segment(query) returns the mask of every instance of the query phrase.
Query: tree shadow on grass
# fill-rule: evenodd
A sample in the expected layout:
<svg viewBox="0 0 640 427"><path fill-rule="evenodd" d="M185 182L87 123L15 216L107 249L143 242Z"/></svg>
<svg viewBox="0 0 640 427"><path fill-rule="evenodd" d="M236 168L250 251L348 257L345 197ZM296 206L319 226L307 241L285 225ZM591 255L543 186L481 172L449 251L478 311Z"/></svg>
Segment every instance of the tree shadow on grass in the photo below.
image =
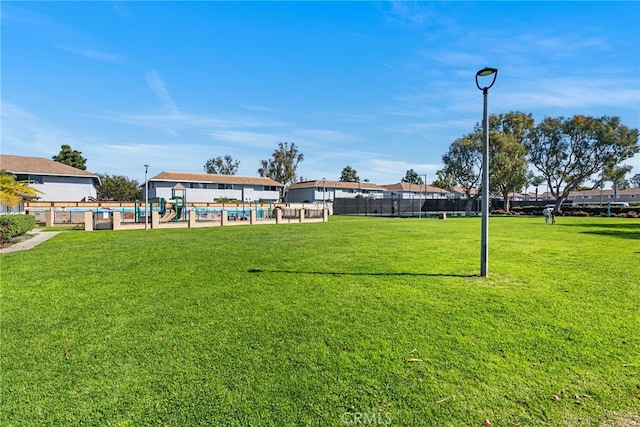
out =
<svg viewBox="0 0 640 427"><path fill-rule="evenodd" d="M593 228L593 230L581 231L581 233L608 236L636 240L640 240L640 220L637 224L618 224L614 223L608 224L557 224L566 227L586 227Z"/></svg>
<svg viewBox="0 0 640 427"><path fill-rule="evenodd" d="M369 272L333 272L311 271L272 270L262 269L248 269L247 273L270 273L293 274L316 275L343 276L412 276L435 277L461 277L465 278L478 277L480 274L459 274L437 273L420 273L398 272L393 273Z"/></svg>

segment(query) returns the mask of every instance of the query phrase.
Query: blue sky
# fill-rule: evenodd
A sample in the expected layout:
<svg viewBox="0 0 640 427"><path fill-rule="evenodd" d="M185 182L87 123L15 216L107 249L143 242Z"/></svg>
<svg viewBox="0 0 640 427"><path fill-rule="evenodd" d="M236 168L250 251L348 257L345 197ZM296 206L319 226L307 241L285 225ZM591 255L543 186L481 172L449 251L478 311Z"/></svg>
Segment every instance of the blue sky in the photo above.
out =
<svg viewBox="0 0 640 427"><path fill-rule="evenodd" d="M240 161L239 175L256 176L260 160L269 158L279 142L295 142L305 156L297 174L307 179L337 179L347 164L357 170L359 177L382 185L398 182L410 168L432 179L452 141L470 132L482 118L482 94L475 85L475 72L486 66L499 68L498 79L489 93L489 112L495 114L517 111L532 113L535 118L581 115L617 115L629 127L640 128L640 3L630 2L105 2L1 2L1 48L2 153L51 158L65 143L82 152L90 172L125 175L143 182L146 162L151 176L163 171L202 172L207 159L228 154ZM640 155L626 161L640 174Z"/></svg>

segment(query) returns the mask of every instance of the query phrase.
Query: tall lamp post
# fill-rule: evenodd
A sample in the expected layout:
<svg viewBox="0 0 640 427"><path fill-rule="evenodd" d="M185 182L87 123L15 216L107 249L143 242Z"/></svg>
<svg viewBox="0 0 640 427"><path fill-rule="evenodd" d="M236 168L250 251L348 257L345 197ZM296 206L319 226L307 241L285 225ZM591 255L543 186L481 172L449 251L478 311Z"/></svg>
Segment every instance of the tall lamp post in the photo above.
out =
<svg viewBox="0 0 640 427"><path fill-rule="evenodd" d="M488 120L487 110L488 108L488 91L493 85L496 79L498 70L494 68L485 67L476 73L476 85L483 93L484 102L483 115L483 151L482 174L482 203L481 253L481 276L485 278L488 274L489 222L489 143ZM492 76L491 83L487 86L481 87L477 77L487 77Z"/></svg>
<svg viewBox="0 0 640 427"><path fill-rule="evenodd" d="M424 187L425 199L425 203L426 205L427 193L427 174L421 174L418 176L424 176L424 183L423 181ZM422 204L422 193L420 193L420 201L419 214L419 218L421 218Z"/></svg>
<svg viewBox="0 0 640 427"><path fill-rule="evenodd" d="M147 175L149 166L150 165L146 164L144 165L145 169L145 230L149 229L148 228L148 182Z"/></svg>
<svg viewBox="0 0 640 427"><path fill-rule="evenodd" d="M323 212L326 208L326 178L323 177L322 179L323 181Z"/></svg>

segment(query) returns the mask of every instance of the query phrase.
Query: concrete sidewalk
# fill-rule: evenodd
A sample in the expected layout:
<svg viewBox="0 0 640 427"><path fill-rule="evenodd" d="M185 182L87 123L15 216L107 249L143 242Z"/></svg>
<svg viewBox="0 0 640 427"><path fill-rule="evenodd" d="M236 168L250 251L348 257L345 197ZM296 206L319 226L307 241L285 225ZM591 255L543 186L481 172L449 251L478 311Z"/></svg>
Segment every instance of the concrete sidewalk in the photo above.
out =
<svg viewBox="0 0 640 427"><path fill-rule="evenodd" d="M34 229L26 234L33 236L31 237L7 247L0 249L0 253L6 253L19 251L26 250L30 249L47 240L58 234L60 232L47 232Z"/></svg>

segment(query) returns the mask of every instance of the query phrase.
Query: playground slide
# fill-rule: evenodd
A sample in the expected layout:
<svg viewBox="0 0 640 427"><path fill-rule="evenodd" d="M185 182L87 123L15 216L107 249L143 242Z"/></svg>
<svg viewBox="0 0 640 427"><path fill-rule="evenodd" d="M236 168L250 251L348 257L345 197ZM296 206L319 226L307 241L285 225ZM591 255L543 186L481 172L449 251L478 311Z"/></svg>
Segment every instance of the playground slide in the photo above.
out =
<svg viewBox="0 0 640 427"><path fill-rule="evenodd" d="M160 219L159 221L162 222L168 222L170 221L176 216L177 212L176 210L172 209L167 209L165 213Z"/></svg>

